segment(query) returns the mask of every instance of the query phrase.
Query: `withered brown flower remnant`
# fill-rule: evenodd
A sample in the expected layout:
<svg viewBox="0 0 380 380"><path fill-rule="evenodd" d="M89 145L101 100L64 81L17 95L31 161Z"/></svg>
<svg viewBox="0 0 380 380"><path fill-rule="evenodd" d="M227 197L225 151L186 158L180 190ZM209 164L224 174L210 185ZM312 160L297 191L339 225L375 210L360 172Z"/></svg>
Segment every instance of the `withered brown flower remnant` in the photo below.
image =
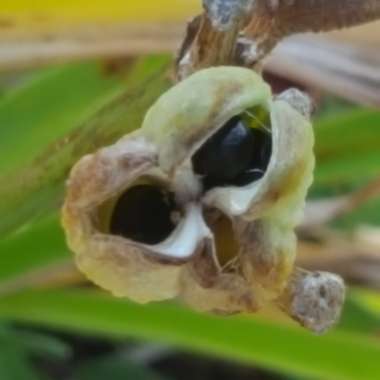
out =
<svg viewBox="0 0 380 380"><path fill-rule="evenodd" d="M90 280L119 297L127 297L139 303L177 298L197 310L228 314L242 312L254 312L267 304L275 304L293 318L314 331L321 332L330 327L339 316L344 297L344 285L339 277L326 273L311 273L294 267L297 241L294 229L301 219L307 190L311 182L314 164L312 127L308 119L308 99L295 90L273 99L269 86L256 73L244 68L221 66L198 71L163 94L147 113L141 128L115 143L81 159L74 167L69 178L67 195L63 210L63 222L69 245L74 252L78 267Z"/></svg>

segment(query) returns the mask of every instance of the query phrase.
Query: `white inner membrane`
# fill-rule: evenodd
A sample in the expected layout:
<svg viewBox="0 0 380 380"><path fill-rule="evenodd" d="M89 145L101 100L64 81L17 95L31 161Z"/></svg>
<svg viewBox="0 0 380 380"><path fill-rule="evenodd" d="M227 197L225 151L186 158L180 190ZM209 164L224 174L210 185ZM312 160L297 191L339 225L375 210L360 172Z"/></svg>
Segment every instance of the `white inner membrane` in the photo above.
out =
<svg viewBox="0 0 380 380"><path fill-rule="evenodd" d="M212 238L211 232L205 223L203 219L201 207L194 203L190 203L186 207L184 216L171 235L161 243L154 245L146 245L147 249L152 250L164 256L180 259L184 259L189 257L194 254L200 241L206 238Z"/></svg>

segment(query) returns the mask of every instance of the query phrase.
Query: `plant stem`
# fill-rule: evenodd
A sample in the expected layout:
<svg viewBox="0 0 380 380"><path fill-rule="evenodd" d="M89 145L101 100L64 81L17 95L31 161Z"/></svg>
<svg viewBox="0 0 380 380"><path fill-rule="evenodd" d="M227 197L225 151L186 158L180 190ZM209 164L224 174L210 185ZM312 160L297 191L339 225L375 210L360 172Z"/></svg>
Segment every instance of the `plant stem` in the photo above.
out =
<svg viewBox="0 0 380 380"><path fill-rule="evenodd" d="M205 12L196 19L196 23L191 23L179 55L177 70L177 77L181 79L201 68L225 64L237 64L257 68L261 61L274 48L277 43L285 37L296 33L328 31L357 25L380 18L380 0L338 0L334 1L326 0L203 0Z"/></svg>

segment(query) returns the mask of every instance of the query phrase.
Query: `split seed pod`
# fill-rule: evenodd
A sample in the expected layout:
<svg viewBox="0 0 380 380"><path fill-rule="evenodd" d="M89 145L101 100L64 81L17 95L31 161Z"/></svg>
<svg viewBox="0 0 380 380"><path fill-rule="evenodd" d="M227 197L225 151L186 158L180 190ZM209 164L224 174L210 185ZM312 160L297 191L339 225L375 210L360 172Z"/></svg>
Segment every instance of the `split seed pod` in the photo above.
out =
<svg viewBox="0 0 380 380"><path fill-rule="evenodd" d="M329 303L328 314L310 300L310 290L303 305L297 278L306 281L294 267L296 248L295 226L300 222L307 190L311 182L314 164L313 149L313 132L308 118L295 108L286 96L273 99L269 87L258 75L247 69L232 67L219 67L200 71L176 85L160 97L148 112L141 128L93 154L85 156L74 167L69 178L67 195L63 210L63 222L69 245L74 252L78 267L91 280L116 296L129 298L139 303L178 298L197 310L225 313L251 312L270 302L274 302L303 324L320 332L336 321L343 299L343 284L339 278L329 276L330 285L324 295ZM301 303L301 312L292 307Z"/></svg>

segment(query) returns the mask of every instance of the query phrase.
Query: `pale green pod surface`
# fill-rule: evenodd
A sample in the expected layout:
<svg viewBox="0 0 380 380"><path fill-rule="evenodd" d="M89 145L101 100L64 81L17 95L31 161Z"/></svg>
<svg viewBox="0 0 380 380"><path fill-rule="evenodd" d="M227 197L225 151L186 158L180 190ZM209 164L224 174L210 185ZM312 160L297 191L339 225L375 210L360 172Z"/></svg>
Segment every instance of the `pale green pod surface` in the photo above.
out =
<svg viewBox="0 0 380 380"><path fill-rule="evenodd" d="M112 146L101 149L96 153L83 157L72 169L68 183L68 189L62 212L62 223L66 233L68 245L75 254L75 260L78 267L90 280L119 297L126 297L142 303L176 297L178 290L178 277L181 269L179 265L161 265L160 258L151 254L149 248L130 240L109 233L107 214L118 194L141 176L156 167L156 148L135 133L127 137L124 137Z"/></svg>
<svg viewBox="0 0 380 380"><path fill-rule="evenodd" d="M218 67L201 70L175 86L168 91L151 107L144 120L141 133L147 138L159 146L159 160L161 168L170 172L197 149L205 140L232 117L239 114L248 109L259 105L268 110L271 98L271 92L269 87L259 75L250 70L237 67Z"/></svg>
<svg viewBox="0 0 380 380"><path fill-rule="evenodd" d="M204 198L204 202L210 207L215 207L235 220L235 230L241 244L239 255L243 263L243 267L246 277L255 279L256 293L260 299L274 300L286 286L289 277L293 270L297 247L294 229L300 222L303 214L307 192L312 182L315 161L313 152L314 136L311 122L283 100L273 100L270 105L270 110L272 145L271 157L264 176L260 179L245 186L239 187L226 187L212 189Z"/></svg>

